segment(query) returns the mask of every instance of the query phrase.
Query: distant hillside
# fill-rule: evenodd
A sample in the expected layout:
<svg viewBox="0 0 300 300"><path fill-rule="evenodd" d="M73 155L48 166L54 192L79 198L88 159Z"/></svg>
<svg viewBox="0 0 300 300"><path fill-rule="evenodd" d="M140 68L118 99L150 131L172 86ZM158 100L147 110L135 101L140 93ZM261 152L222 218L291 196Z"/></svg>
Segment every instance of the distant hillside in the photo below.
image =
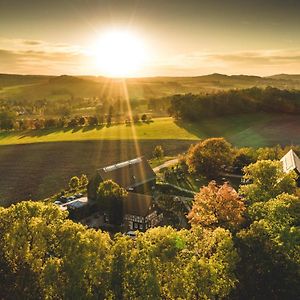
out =
<svg viewBox="0 0 300 300"><path fill-rule="evenodd" d="M0 87L6 87L18 85L23 85L40 83L45 82L51 78L51 76L33 75L27 75L7 74L0 74Z"/></svg>
<svg viewBox="0 0 300 300"><path fill-rule="evenodd" d="M270 78L280 80L293 80L300 81L300 74L279 74L271 76L267 77Z"/></svg>
<svg viewBox="0 0 300 300"><path fill-rule="evenodd" d="M270 86L282 89L300 89L300 75L290 75L282 74L266 77L239 75L234 75L230 76L221 74L214 74L202 76L190 77L160 77L138 78L129 78L124 81L119 79L111 79L103 77L91 76L70 76L66 75L58 76L39 76L0 74L0 99L50 99L68 99L72 97L91 97L106 98L118 97L123 98L127 92L131 99L144 99L155 98L184 93L192 93L196 94L216 92L222 90L249 88L254 86L261 87L265 87Z"/></svg>

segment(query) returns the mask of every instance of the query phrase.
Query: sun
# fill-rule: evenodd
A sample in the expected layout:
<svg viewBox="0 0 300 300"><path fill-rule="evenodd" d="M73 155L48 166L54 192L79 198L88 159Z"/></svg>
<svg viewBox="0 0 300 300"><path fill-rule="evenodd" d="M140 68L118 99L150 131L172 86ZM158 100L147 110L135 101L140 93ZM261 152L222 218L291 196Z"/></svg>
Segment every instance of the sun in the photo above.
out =
<svg viewBox="0 0 300 300"><path fill-rule="evenodd" d="M137 75L138 71L144 66L147 57L144 43L141 38L129 31L117 30L112 30L101 35L94 48L94 52L95 62L100 73L106 76L113 77L128 77Z"/></svg>

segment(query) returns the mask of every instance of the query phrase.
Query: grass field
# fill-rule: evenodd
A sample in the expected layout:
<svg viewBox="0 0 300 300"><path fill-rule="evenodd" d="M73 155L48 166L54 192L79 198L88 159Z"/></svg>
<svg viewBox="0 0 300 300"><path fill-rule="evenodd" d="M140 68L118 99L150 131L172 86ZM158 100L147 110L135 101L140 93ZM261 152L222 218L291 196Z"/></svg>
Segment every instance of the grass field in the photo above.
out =
<svg viewBox="0 0 300 300"><path fill-rule="evenodd" d="M4 132L0 133L0 145L26 144L33 143L73 141L98 140L195 140L203 138L220 136L224 137L237 146L251 146L255 147L276 145L277 144L285 145L294 144L300 144L300 126L299 117L295 115L283 115L258 113L260 114L230 116L207 119L195 123L175 121L171 118L160 118L154 119L154 122L147 124L142 123L132 126L127 126L124 124L108 127L87 127L71 129L67 128L59 130L36 130L17 132Z"/></svg>

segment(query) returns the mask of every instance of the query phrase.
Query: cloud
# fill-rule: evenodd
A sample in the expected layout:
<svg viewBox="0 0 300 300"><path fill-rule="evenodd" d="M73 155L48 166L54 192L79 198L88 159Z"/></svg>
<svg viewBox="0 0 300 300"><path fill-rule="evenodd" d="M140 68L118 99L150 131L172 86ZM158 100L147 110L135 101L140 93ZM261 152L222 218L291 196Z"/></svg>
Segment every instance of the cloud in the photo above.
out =
<svg viewBox="0 0 300 300"><path fill-rule="evenodd" d="M237 74L270 75L281 73L300 73L300 49L285 50L279 49L268 49L257 51L247 51L219 53L213 52L197 52L183 53L179 55L164 57L150 61L146 67L141 72L140 76L194 76L212 73ZM0 73L53 74L81 74L85 75L94 74L101 75L101 70L95 65L95 57L89 54L89 50L81 46L58 43L51 43L39 40L11 39L0 38Z"/></svg>
<svg viewBox="0 0 300 300"><path fill-rule="evenodd" d="M63 74L67 73L72 74L89 74L89 67L90 63L84 49L81 47L74 45L49 43L44 41L27 40L19 39L10 39L0 38L0 73L45 74Z"/></svg>
<svg viewBox="0 0 300 300"><path fill-rule="evenodd" d="M270 75L278 73L300 73L300 50L272 50L250 51L241 52L223 53L199 52L188 53L166 58L155 63L158 69L165 74L170 75L174 72L179 75L198 75L219 72L217 73L234 74L238 74Z"/></svg>
<svg viewBox="0 0 300 300"><path fill-rule="evenodd" d="M32 40L25 40L24 39L23 44L33 46L39 45L42 43L40 41Z"/></svg>

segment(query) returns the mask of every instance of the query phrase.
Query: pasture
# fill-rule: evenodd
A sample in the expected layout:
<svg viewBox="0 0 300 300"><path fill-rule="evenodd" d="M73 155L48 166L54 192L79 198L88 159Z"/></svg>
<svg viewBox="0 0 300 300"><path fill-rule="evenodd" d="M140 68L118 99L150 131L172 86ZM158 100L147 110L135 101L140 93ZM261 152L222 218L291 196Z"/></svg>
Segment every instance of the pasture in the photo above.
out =
<svg viewBox="0 0 300 300"><path fill-rule="evenodd" d="M284 145L295 144L300 144L300 128L299 117L295 115L286 115L259 113L258 114L238 115L206 119L194 123L190 122L176 121L171 118L156 118L152 123L140 123L128 126L124 124L116 125L109 127L104 126L92 127L83 127L56 129L30 130L26 131L6 132L0 133L0 145L28 144L35 143L72 141L105 140L185 140L197 140L210 137L224 137L234 145L239 147L248 146L256 147L271 146L278 144Z"/></svg>

